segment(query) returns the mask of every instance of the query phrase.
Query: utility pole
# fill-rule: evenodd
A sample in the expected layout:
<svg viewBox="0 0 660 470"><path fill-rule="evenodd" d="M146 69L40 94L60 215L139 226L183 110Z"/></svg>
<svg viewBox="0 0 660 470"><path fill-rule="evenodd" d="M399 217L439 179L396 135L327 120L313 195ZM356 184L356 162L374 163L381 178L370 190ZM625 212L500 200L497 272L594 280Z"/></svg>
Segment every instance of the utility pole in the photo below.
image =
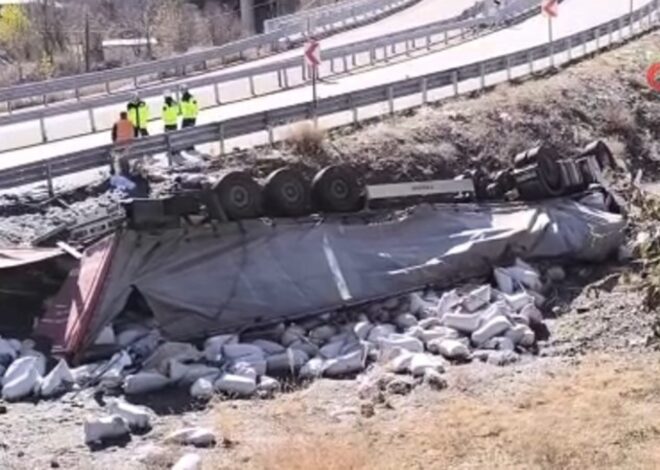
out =
<svg viewBox="0 0 660 470"><path fill-rule="evenodd" d="M243 35L247 36L254 35L256 31L255 22L255 11L254 0L240 0L240 14L242 31Z"/></svg>
<svg viewBox="0 0 660 470"><path fill-rule="evenodd" d="M85 21L85 43L84 47L85 61L85 71L89 73L91 69L90 58L90 35L89 12L86 6Z"/></svg>

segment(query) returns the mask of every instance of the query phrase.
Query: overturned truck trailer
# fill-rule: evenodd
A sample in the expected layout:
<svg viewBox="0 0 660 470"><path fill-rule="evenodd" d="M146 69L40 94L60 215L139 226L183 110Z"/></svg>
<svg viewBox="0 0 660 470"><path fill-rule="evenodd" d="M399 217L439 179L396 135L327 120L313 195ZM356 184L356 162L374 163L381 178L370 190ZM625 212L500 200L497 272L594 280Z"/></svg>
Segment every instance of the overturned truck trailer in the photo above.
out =
<svg viewBox="0 0 660 470"><path fill-rule="evenodd" d="M140 292L164 336L174 340L192 340L216 333L239 331L246 328L330 311L434 285L448 285L464 279L487 274L492 266L516 254L528 259L554 257L588 261L602 260L622 243L625 218L608 210L604 192L597 191L535 203L501 203L424 205L402 211L387 210L349 216L275 220L273 224L258 220L166 230L152 233L123 229L90 247L59 293L52 307L38 325L36 333L49 338L58 352L78 356L90 346L104 328L121 315L132 292Z"/></svg>

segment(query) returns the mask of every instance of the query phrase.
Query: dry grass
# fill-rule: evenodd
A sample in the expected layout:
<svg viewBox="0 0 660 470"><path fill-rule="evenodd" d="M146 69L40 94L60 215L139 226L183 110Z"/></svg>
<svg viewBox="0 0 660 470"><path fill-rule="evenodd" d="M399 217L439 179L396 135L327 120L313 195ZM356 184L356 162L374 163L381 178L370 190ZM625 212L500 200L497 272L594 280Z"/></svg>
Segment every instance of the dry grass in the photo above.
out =
<svg viewBox="0 0 660 470"><path fill-rule="evenodd" d="M285 138L285 145L295 154L305 157L312 157L322 155L324 151L323 144L327 137L326 132L312 122L306 121L291 126L289 131Z"/></svg>
<svg viewBox="0 0 660 470"><path fill-rule="evenodd" d="M401 407L396 421L381 414L348 432L332 426L314 426L314 420L306 419L308 429L271 435L256 447L247 467L271 470L400 469L404 468L505 469L543 470L558 469L660 469L660 377L657 359L624 362L608 357L591 359L565 375L547 379L525 391L509 397L466 398L463 394L450 398L443 394L419 409Z"/></svg>

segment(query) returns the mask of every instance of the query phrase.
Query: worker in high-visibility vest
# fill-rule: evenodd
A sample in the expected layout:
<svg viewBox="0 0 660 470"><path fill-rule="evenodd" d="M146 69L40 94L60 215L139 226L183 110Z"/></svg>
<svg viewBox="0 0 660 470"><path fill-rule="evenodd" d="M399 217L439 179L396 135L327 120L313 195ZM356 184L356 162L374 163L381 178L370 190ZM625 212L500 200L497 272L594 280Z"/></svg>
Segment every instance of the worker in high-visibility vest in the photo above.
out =
<svg viewBox="0 0 660 470"><path fill-rule="evenodd" d="M185 128L195 126L197 117L199 112L198 102L184 85L181 89L182 93L181 107L182 121L182 128ZM195 150L194 146L189 146L186 150L190 152Z"/></svg>
<svg viewBox="0 0 660 470"><path fill-rule="evenodd" d="M135 135L135 129L133 125L128 118L128 112L122 111L119 119L114 125L112 129L112 142L118 144L125 143L129 142L134 139Z"/></svg>
<svg viewBox="0 0 660 470"><path fill-rule="evenodd" d="M149 135L148 131L149 111L147 104L141 99L138 93L135 93L133 99L128 103L127 108L128 118L134 128L134 133L135 137L143 136L147 136Z"/></svg>
<svg viewBox="0 0 660 470"><path fill-rule="evenodd" d="M164 124L164 128L165 132L177 131L178 127L178 118L180 114L180 108L178 103L172 98L171 94L166 93L162 110L162 119Z"/></svg>
<svg viewBox="0 0 660 470"><path fill-rule="evenodd" d="M182 87L181 111L182 119L182 128L191 127L195 125L196 121L199 111L197 100L194 98L186 87Z"/></svg>

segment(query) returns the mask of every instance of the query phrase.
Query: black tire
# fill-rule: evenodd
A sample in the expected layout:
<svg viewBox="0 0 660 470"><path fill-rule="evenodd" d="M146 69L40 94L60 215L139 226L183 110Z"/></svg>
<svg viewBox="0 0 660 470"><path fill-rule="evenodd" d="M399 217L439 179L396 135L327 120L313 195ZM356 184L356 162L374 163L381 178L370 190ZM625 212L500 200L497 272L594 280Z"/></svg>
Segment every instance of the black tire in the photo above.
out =
<svg viewBox="0 0 660 470"><path fill-rule="evenodd" d="M234 220L257 218L263 214L262 205L262 193L261 186L250 176L246 173L241 171L231 171L222 176L218 182L214 185L214 190L222 207L229 219Z"/></svg>
<svg viewBox="0 0 660 470"><path fill-rule="evenodd" d="M363 188L355 174L350 168L343 166L329 166L318 172L312 182L312 195L315 207L322 211L331 212L353 212L359 210L363 197Z"/></svg>
<svg viewBox="0 0 660 470"><path fill-rule="evenodd" d="M311 190L309 184L300 172L289 168L282 168L272 172L267 178L264 187L264 205L268 213L276 216L295 217L304 215L309 213L311 208Z"/></svg>

